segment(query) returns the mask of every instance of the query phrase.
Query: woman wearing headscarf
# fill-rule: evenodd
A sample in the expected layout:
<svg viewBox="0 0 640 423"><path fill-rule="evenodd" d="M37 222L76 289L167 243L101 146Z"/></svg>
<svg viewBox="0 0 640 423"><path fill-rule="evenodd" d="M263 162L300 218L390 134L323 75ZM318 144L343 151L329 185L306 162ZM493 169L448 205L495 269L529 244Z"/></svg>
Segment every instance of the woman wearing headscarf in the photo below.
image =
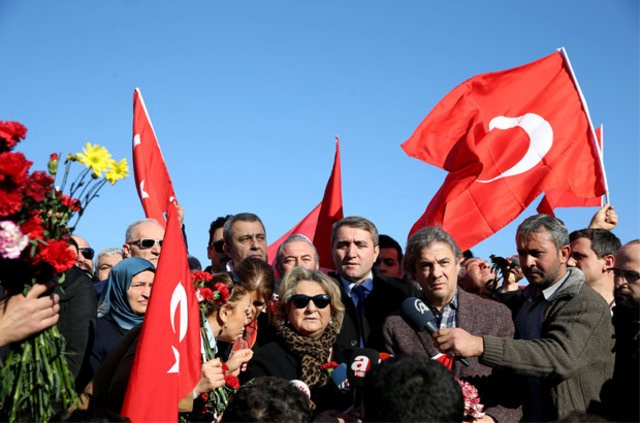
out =
<svg viewBox="0 0 640 423"><path fill-rule="evenodd" d="M99 307L95 338L90 358L90 363L93 374L97 373L108 353L112 350L125 334L135 326L142 323L147 307L152 285L155 275L155 266L147 260L135 257L125 259L113 267L107 282L103 302Z"/></svg>
<svg viewBox="0 0 640 423"><path fill-rule="evenodd" d="M309 386L316 413L334 408L339 410L345 399L331 380L328 370L332 359L332 347L342 324L344 310L337 282L320 272L297 267L286 274L280 288L279 302L276 306L273 321L275 328L276 340L258 349L241 379L247 381L254 377L267 376L281 377L290 380L300 380Z"/></svg>

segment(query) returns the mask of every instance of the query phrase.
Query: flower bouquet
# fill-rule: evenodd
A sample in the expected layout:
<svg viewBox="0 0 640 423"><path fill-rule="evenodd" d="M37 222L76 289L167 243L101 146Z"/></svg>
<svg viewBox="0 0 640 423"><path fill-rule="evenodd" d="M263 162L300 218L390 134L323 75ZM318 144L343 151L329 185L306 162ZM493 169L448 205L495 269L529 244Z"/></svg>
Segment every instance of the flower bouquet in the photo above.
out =
<svg viewBox="0 0 640 423"><path fill-rule="evenodd" d="M463 380L456 378L461 387L464 400L464 421L472 421L483 418L485 416L484 409L484 405L480 403L480 398L477 390L475 386Z"/></svg>
<svg viewBox="0 0 640 423"><path fill-rule="evenodd" d="M205 333L204 328L206 320L206 316L210 313L215 305L221 306L228 301L230 294L226 284L219 282L214 282L214 278L212 274L204 271L193 271L192 278L196 288L196 295L200 305L201 323L204 352L203 360L208 361L214 358L215 353ZM238 378L232 374L227 375L228 369L226 364L222 362L222 370L225 375L225 385L219 387L208 393L201 394L201 397L205 405L205 411L213 412L216 419L220 416L226 407L232 395L241 387Z"/></svg>
<svg viewBox="0 0 640 423"><path fill-rule="evenodd" d="M18 122L0 122L0 287L5 298L27 293L35 283L46 284L52 292L64 279L64 272L75 264L76 255L68 246L67 241L84 210L107 181L114 183L128 174L126 159L116 163L105 148L88 144L82 153L67 156L60 189L54 186L59 164L59 156L55 153L50 156L48 171L29 171L32 164L22 153L13 151L15 146L26 136L27 129ZM77 400L73 377L68 368L65 356L65 341L55 325L26 339L12 344L6 360L0 364L0 420L46 421L73 406ZM68 194L63 193L71 175L72 162L81 162L86 167L70 182ZM69 222L75 216L74 224Z"/></svg>

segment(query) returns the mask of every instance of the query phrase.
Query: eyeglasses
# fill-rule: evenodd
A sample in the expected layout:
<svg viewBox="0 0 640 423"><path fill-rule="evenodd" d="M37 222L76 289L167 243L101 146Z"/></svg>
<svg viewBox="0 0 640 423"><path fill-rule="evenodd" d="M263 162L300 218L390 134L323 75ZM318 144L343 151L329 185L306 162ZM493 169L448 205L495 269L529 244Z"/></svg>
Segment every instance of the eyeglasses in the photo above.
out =
<svg viewBox="0 0 640 423"><path fill-rule="evenodd" d="M301 294L296 294L291 297L289 301L295 308L301 309L307 307L310 301L314 301L313 302L317 308L322 309L326 308L331 302L331 297L327 294L322 294L311 297Z"/></svg>
<svg viewBox="0 0 640 423"><path fill-rule="evenodd" d="M618 269L617 268L613 268L614 276L617 278L621 278L625 279L628 283L633 283L640 279L640 273L634 271Z"/></svg>
<svg viewBox="0 0 640 423"><path fill-rule="evenodd" d="M141 249L148 249L153 248L156 244L157 243L159 247L161 247L163 242L163 240L159 240L148 238L144 238L142 239L137 240L133 241L130 241L129 244L135 244Z"/></svg>
<svg viewBox="0 0 640 423"><path fill-rule="evenodd" d="M216 252L221 254L225 251L223 251L224 240L222 239L219 240L214 242L213 242L208 246L213 247Z"/></svg>
<svg viewBox="0 0 640 423"><path fill-rule="evenodd" d="M78 250L84 257L85 258L90 260L94 258L95 252L92 248L79 248Z"/></svg>

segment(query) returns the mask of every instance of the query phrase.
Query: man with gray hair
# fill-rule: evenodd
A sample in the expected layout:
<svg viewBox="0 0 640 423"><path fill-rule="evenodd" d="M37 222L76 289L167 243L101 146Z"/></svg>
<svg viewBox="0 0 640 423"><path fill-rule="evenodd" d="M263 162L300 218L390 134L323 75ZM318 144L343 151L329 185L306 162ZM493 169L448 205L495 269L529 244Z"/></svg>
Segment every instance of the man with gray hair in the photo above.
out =
<svg viewBox="0 0 640 423"><path fill-rule="evenodd" d="M125 258L134 257L139 257L148 260L157 267L165 231L163 227L154 219L145 219L133 223L127 228L125 236L125 242L122 247L123 253Z"/></svg>
<svg viewBox="0 0 640 423"><path fill-rule="evenodd" d="M515 322L519 339L508 339L490 335L475 336L460 328L441 329L433 335L437 347L444 353L479 358L480 363L511 372L524 378L526 383L522 392L524 421L552 421L560 419L575 411L600 412L601 390L605 381L611 377L613 368L613 329L608 305L602 297L584 282L584 274L577 268L567 266L571 251L568 232L562 220L546 215L535 215L524 220L517 229L516 244L521 266L529 284L517 297ZM505 386L505 393L515 387Z"/></svg>
<svg viewBox="0 0 640 423"><path fill-rule="evenodd" d="M319 270L319 257L316 248L310 239L306 236L302 234L292 234L280 245L277 252L275 265L280 277L284 277L285 273L294 268L300 266L310 270Z"/></svg>

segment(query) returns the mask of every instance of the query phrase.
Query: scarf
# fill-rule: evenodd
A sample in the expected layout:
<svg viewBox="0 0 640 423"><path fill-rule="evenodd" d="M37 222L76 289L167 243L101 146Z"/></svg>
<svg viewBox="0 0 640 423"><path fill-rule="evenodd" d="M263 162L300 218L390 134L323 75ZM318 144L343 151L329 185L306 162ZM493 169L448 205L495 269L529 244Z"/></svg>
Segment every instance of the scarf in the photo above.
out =
<svg viewBox="0 0 640 423"><path fill-rule="evenodd" d="M139 273L148 270L155 272L155 266L150 262L141 258L126 258L112 268L109 278L107 279L103 302L99 307L99 317L110 314L116 322L122 329L129 330L138 324L143 322L144 315L139 314L134 312L131 308L128 297L128 290L131 284L132 278Z"/></svg>
<svg viewBox="0 0 640 423"><path fill-rule="evenodd" d="M330 380L328 372L320 367L327 362L330 354L330 350L334 343L337 337L337 331L330 325L327 327L319 338L313 338L301 335L296 332L287 324L281 324L277 329L277 333L290 351L300 359L300 366L301 380L310 387L319 386L325 386Z"/></svg>

